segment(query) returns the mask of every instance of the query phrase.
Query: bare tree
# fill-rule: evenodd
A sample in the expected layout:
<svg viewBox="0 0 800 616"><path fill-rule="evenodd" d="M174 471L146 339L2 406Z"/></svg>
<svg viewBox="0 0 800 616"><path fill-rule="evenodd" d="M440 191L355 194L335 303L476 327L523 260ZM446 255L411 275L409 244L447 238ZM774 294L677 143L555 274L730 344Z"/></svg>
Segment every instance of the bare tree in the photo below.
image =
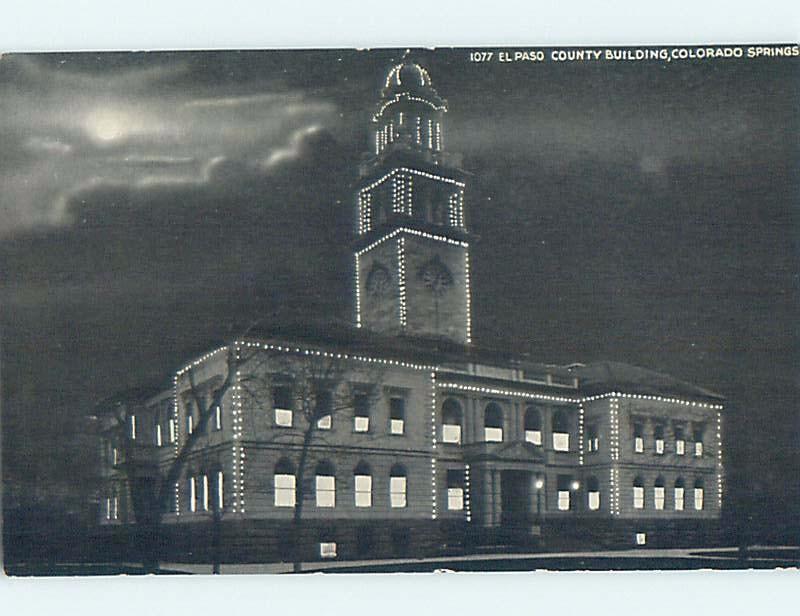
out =
<svg viewBox="0 0 800 616"><path fill-rule="evenodd" d="M306 477L310 453L317 444L327 444L329 432L325 428L337 416L354 409L354 387L371 398L379 395L379 384L384 371L380 364L367 365L355 370L353 361L341 354L325 352L277 352L265 350L258 345L234 343L224 348L226 358L223 371L199 382L201 367L192 365L183 370L179 395L191 400L197 412L192 431L185 431L177 452L165 469L153 469L153 454L142 441L125 438L130 414L129 410L120 410L116 418L116 431L121 432L126 463L121 466L131 490L134 512L143 550L143 563L148 571L157 571L163 537L162 519L170 504L176 486L185 474L188 463L204 449L209 424L235 386L239 388L250 422L248 436L260 441L285 443L287 456L296 456L296 500L292 520L292 549L295 568L299 569L299 539L306 493ZM269 430L259 433L255 415L272 408L273 386L290 386L294 415L297 419L289 430ZM222 510L217 500L213 499L213 535L214 571L219 572L219 547ZM136 460L150 460L150 464L135 464Z"/></svg>

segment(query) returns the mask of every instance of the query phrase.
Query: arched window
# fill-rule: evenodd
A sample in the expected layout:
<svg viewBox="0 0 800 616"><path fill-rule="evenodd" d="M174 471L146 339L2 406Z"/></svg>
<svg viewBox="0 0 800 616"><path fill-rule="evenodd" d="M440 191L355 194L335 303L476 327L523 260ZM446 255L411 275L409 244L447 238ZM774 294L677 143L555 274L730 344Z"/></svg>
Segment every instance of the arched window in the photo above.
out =
<svg viewBox="0 0 800 616"><path fill-rule="evenodd" d="M274 505L277 507L294 507L296 502L296 482L294 466L288 459L282 458L276 465L274 472Z"/></svg>
<svg viewBox="0 0 800 616"><path fill-rule="evenodd" d="M694 506L695 510L702 510L704 505L704 484L702 479L698 478L695 482L694 487Z"/></svg>
<svg viewBox="0 0 800 616"><path fill-rule="evenodd" d="M600 494L599 483L596 477L590 476L587 481L588 509L594 511L600 509Z"/></svg>
<svg viewBox="0 0 800 616"><path fill-rule="evenodd" d="M315 484L316 506L321 507L330 508L335 507L335 470L332 464L327 461L322 461L317 464L315 471Z"/></svg>
<svg viewBox="0 0 800 616"><path fill-rule="evenodd" d="M654 506L656 510L663 510L665 503L665 482L663 477L659 476L656 480L654 486Z"/></svg>
<svg viewBox="0 0 800 616"><path fill-rule="evenodd" d="M503 412L501 407L495 402L491 402L485 407L484 436L484 441L489 442L503 442Z"/></svg>
<svg viewBox="0 0 800 616"><path fill-rule="evenodd" d="M553 449L556 451L569 451L570 429L568 414L562 410L557 410L553 416Z"/></svg>
<svg viewBox="0 0 800 616"><path fill-rule="evenodd" d="M365 461L360 461L353 471L354 477L354 481L355 507L372 507L372 479L371 470L369 466Z"/></svg>
<svg viewBox="0 0 800 616"><path fill-rule="evenodd" d="M465 476L463 470L455 469L451 469L447 471L447 509L453 511L462 511L464 508L464 494Z"/></svg>
<svg viewBox="0 0 800 616"><path fill-rule="evenodd" d="M461 443L462 421L463 414L461 406L458 401L452 398L447 398L442 405L442 441L446 443Z"/></svg>
<svg viewBox="0 0 800 616"><path fill-rule="evenodd" d="M674 491L674 509L677 511L684 511L685 487L685 483L683 479L679 477L675 482Z"/></svg>
<svg viewBox="0 0 800 616"><path fill-rule="evenodd" d="M524 419L525 441L538 446L542 446L542 418L540 410L531 404L526 409Z"/></svg>
<svg viewBox="0 0 800 616"><path fill-rule="evenodd" d="M407 475L406 470L401 464L395 464L390 471L390 506L393 508L403 508L407 506Z"/></svg>
<svg viewBox="0 0 800 616"><path fill-rule="evenodd" d="M638 475L633 482L633 507L636 509L644 509L644 484L643 479Z"/></svg>
<svg viewBox="0 0 800 616"><path fill-rule="evenodd" d="M661 423L654 426L654 437L655 453L658 455L664 455L664 427Z"/></svg>

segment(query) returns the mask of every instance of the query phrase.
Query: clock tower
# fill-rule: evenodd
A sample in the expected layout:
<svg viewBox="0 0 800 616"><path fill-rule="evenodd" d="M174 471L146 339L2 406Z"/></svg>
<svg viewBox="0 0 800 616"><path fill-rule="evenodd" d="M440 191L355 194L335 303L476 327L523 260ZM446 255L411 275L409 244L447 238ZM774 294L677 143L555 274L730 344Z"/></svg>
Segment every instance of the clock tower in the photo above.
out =
<svg viewBox="0 0 800 616"><path fill-rule="evenodd" d="M462 344L471 343L471 319L469 241L464 218L464 174L456 157L445 152L444 125L447 105L434 88L427 70L416 63L407 61L391 68L386 77L380 100L372 119L372 152L362 166L356 195L357 209L357 239L354 247L356 326L386 334L422 336L445 339Z"/></svg>

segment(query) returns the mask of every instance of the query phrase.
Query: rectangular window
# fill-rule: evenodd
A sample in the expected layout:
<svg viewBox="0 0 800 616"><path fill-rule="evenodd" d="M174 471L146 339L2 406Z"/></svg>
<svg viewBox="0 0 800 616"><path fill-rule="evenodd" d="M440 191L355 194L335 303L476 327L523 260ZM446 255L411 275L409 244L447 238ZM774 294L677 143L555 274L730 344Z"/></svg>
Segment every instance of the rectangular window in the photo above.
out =
<svg viewBox="0 0 800 616"><path fill-rule="evenodd" d="M332 426L332 416L329 414L320 418L317 422L317 428L321 430L330 430Z"/></svg>
<svg viewBox="0 0 800 616"><path fill-rule="evenodd" d="M293 422L293 412L292 393L290 387L286 386L273 387L272 396L273 394L274 421L277 426L284 427L291 427Z"/></svg>
<svg viewBox="0 0 800 616"><path fill-rule="evenodd" d="M702 457L703 455L703 445L702 441L697 441L699 442L695 442L695 457Z"/></svg>
<svg viewBox="0 0 800 616"><path fill-rule="evenodd" d="M113 520L117 520L119 517L119 498L116 494L112 498L112 504L111 515Z"/></svg>
<svg viewBox="0 0 800 616"><path fill-rule="evenodd" d="M111 455L113 465L117 465L120 461L119 450L116 446L112 446L112 457Z"/></svg>
<svg viewBox="0 0 800 616"><path fill-rule="evenodd" d="M633 505L635 509L644 509L644 488L636 485L633 489Z"/></svg>
<svg viewBox="0 0 800 616"><path fill-rule="evenodd" d="M189 509L191 512L195 512L197 508L197 492L196 477L189 477Z"/></svg>
<svg viewBox="0 0 800 616"><path fill-rule="evenodd" d="M354 432L369 432L369 396L364 393L357 393L354 397Z"/></svg>
<svg viewBox="0 0 800 616"><path fill-rule="evenodd" d="M588 494L588 503L589 509L594 511L600 508L600 491L590 491Z"/></svg>
<svg viewBox="0 0 800 616"><path fill-rule="evenodd" d="M665 503L665 488L658 486L654 488L654 505L656 510L663 510Z"/></svg>
<svg viewBox="0 0 800 616"><path fill-rule="evenodd" d="M194 429L194 419L192 414L188 414L186 418L187 426L187 434L192 434Z"/></svg>
<svg viewBox="0 0 800 616"><path fill-rule="evenodd" d="M296 492L295 485L296 480L294 474L275 474L274 479L274 505L277 507L295 507Z"/></svg>
<svg viewBox="0 0 800 616"><path fill-rule="evenodd" d="M316 475L316 481L315 485L316 491L316 507L331 508L335 507L335 477L328 475Z"/></svg>
<svg viewBox="0 0 800 616"><path fill-rule="evenodd" d="M703 508L704 492L703 488L694 488L694 506L695 510L702 510Z"/></svg>
<svg viewBox="0 0 800 616"><path fill-rule="evenodd" d="M570 509L570 490L563 490L559 489L558 492L558 503L557 501L558 510L562 511L566 511Z"/></svg>
<svg viewBox="0 0 800 616"><path fill-rule="evenodd" d="M216 474L216 504L218 512L224 510L224 475L222 471L218 471Z"/></svg>
<svg viewBox="0 0 800 616"><path fill-rule="evenodd" d="M209 483L208 476L204 474L202 477L202 487L201 498L203 511L209 511Z"/></svg>
<svg viewBox="0 0 800 616"><path fill-rule="evenodd" d="M461 441L461 426L456 424L443 424L442 429L442 441L446 443L452 443L459 444Z"/></svg>
<svg viewBox="0 0 800 616"><path fill-rule="evenodd" d="M174 418L169 418L169 442L174 443L176 439L176 424Z"/></svg>
<svg viewBox="0 0 800 616"><path fill-rule="evenodd" d="M320 548L320 557L324 559L329 559L337 557L337 544L334 542L322 542L319 544Z"/></svg>
<svg viewBox="0 0 800 616"><path fill-rule="evenodd" d="M394 435L400 435L404 434L405 408L405 398L393 397L390 400L390 433Z"/></svg>
<svg viewBox="0 0 800 616"><path fill-rule="evenodd" d="M484 442L503 442L503 428L499 427L484 427Z"/></svg>
<svg viewBox="0 0 800 616"><path fill-rule="evenodd" d="M318 418L317 423L317 428L321 430L330 430L332 426L333 401L331 392L326 390L317 391L315 396L316 400L315 414Z"/></svg>
<svg viewBox="0 0 800 616"><path fill-rule="evenodd" d="M221 405L215 405L215 430L219 432L222 428L222 409Z"/></svg>
<svg viewBox="0 0 800 616"><path fill-rule="evenodd" d="M451 511L462 511L464 508L464 471L454 469L447 471L447 509Z"/></svg>
<svg viewBox="0 0 800 616"><path fill-rule="evenodd" d="M676 454L679 455L685 455L685 441L683 440L677 440L676 443Z"/></svg>
<svg viewBox="0 0 800 616"><path fill-rule="evenodd" d="M645 545L646 543L646 533L645 533L639 532L641 533L636 533L635 538L636 545Z"/></svg>
<svg viewBox="0 0 800 616"><path fill-rule="evenodd" d="M674 507L676 511L684 511L684 488L680 487L676 487L674 490Z"/></svg>
<svg viewBox="0 0 800 616"><path fill-rule="evenodd" d="M556 451L565 452L569 451L569 433L557 432L553 432L553 449Z"/></svg>
<svg viewBox="0 0 800 616"><path fill-rule="evenodd" d="M137 415L133 414L129 416L130 436L131 440L136 440L137 430L136 416Z"/></svg>
<svg viewBox="0 0 800 616"><path fill-rule="evenodd" d="M106 520L111 520L111 512L112 510L111 497L107 497L106 500Z"/></svg>
<svg viewBox="0 0 800 616"><path fill-rule="evenodd" d="M162 436L162 427L160 423L157 423L155 427L156 427L156 444L159 448L163 445Z"/></svg>
<svg viewBox="0 0 800 616"><path fill-rule="evenodd" d="M542 432L539 430L525 430L525 441L533 444L538 446L542 446Z"/></svg>
<svg viewBox="0 0 800 616"><path fill-rule="evenodd" d="M655 442L655 450L656 454L661 455L665 454L664 453L664 440L662 439L656 439Z"/></svg>
<svg viewBox="0 0 800 616"><path fill-rule="evenodd" d="M599 447L599 438L596 426L591 425L586 428L587 439L586 443L587 447L587 451L590 453L598 451Z"/></svg>
<svg viewBox="0 0 800 616"><path fill-rule="evenodd" d="M372 479L371 475L355 475L355 507L372 507Z"/></svg>
<svg viewBox="0 0 800 616"><path fill-rule="evenodd" d="M392 508L403 508L407 506L406 492L407 486L406 477L390 477L390 504Z"/></svg>
<svg viewBox="0 0 800 616"><path fill-rule="evenodd" d="M634 451L637 453L643 453L644 451L644 441L643 437L635 437L634 442Z"/></svg>

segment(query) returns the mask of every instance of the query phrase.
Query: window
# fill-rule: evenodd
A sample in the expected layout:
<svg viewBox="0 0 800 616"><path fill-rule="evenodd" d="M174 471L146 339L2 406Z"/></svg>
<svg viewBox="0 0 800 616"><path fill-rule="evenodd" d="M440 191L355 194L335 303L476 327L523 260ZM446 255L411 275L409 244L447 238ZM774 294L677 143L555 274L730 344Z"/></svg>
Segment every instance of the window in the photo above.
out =
<svg viewBox="0 0 800 616"><path fill-rule="evenodd" d="M129 434L131 440L136 440L137 434L137 419L135 414L131 414L129 417Z"/></svg>
<svg viewBox="0 0 800 616"><path fill-rule="evenodd" d="M293 409L291 388L287 386L275 386L272 392L273 397L274 419L275 425L282 427L291 427L293 423Z"/></svg>
<svg viewBox="0 0 800 616"><path fill-rule="evenodd" d="M319 546L320 548L320 557L324 559L335 558L337 557L337 546L336 542L320 542Z"/></svg>
<svg viewBox="0 0 800 616"><path fill-rule="evenodd" d="M189 507L189 511L196 512L197 508L197 482L195 476L191 476L188 480L188 485L189 497L188 501Z"/></svg>
<svg viewBox="0 0 800 616"><path fill-rule="evenodd" d="M390 506L393 508L403 508L407 506L407 478L405 468L400 465L394 465L390 472Z"/></svg>
<svg viewBox="0 0 800 616"><path fill-rule="evenodd" d="M634 443L634 453L644 453L644 434L643 427L641 423L634 423L633 429Z"/></svg>
<svg viewBox="0 0 800 616"><path fill-rule="evenodd" d="M214 427L216 431L220 431L222 428L222 408L221 404L216 404L214 411Z"/></svg>
<svg viewBox="0 0 800 616"><path fill-rule="evenodd" d="M537 446L542 446L542 418L539 409L534 406L528 406L526 409L524 419L525 441Z"/></svg>
<svg viewBox="0 0 800 616"><path fill-rule="evenodd" d="M485 407L485 416L484 441L489 442L503 442L503 412L501 408L497 403L491 402Z"/></svg>
<svg viewBox="0 0 800 616"><path fill-rule="evenodd" d="M654 506L656 510L663 510L665 505L665 483L663 477L659 476L656 480L654 487Z"/></svg>
<svg viewBox="0 0 800 616"><path fill-rule="evenodd" d="M642 532L638 532L637 534L636 532L635 539L636 545L645 545L646 543L646 533Z"/></svg>
<svg viewBox="0 0 800 616"><path fill-rule="evenodd" d="M200 496L199 501L202 507L202 511L209 511L209 498L210 494L209 487L209 479L207 474L201 475L199 484L200 488Z"/></svg>
<svg viewBox="0 0 800 616"><path fill-rule="evenodd" d="M591 453L599 451L599 439L597 427L594 425L590 425L586 427L586 432L587 436L586 439L587 451Z"/></svg>
<svg viewBox="0 0 800 616"><path fill-rule="evenodd" d="M588 506L589 510L595 511L600 508L600 496L599 483L596 477L588 477L587 482Z"/></svg>
<svg viewBox="0 0 800 616"><path fill-rule="evenodd" d="M316 403L315 414L317 418L317 428L321 430L330 430L332 426L332 394L328 391L320 391L316 393Z"/></svg>
<svg viewBox="0 0 800 616"><path fill-rule="evenodd" d="M372 507L372 480L371 471L369 465L362 461L358 464L354 470L355 506L358 507Z"/></svg>
<svg viewBox="0 0 800 616"><path fill-rule="evenodd" d="M186 402L186 427L187 435L193 434L194 429L194 425L193 406L191 402Z"/></svg>
<svg viewBox="0 0 800 616"><path fill-rule="evenodd" d="M404 434L405 410L405 399L400 397L392 397L390 400L390 433L394 435L400 435Z"/></svg>
<svg viewBox="0 0 800 616"><path fill-rule="evenodd" d="M564 452L569 451L569 441L570 437L569 430L569 420L567 414L563 411L557 411L553 416L553 448L555 451Z"/></svg>
<svg viewBox="0 0 800 616"><path fill-rule="evenodd" d="M112 463L113 465L117 465L120 461L120 456L118 447L116 445L112 445L111 454Z"/></svg>
<svg viewBox="0 0 800 616"><path fill-rule="evenodd" d="M224 508L225 499L224 501L224 475L221 470L216 472L215 497L215 504L217 511L222 511Z"/></svg>
<svg viewBox="0 0 800 616"><path fill-rule="evenodd" d="M161 447L163 444L162 430L162 426L160 420L158 416L155 425L155 434L156 446Z"/></svg>
<svg viewBox="0 0 800 616"><path fill-rule="evenodd" d="M568 511L571 506L570 497L571 479L569 476L559 475L558 478L557 507L559 511Z"/></svg>
<svg viewBox="0 0 800 616"><path fill-rule="evenodd" d="M654 427L654 437L655 453L658 455L664 455L664 425L659 424Z"/></svg>
<svg viewBox="0 0 800 616"><path fill-rule="evenodd" d="M274 505L277 507L294 507L296 500L296 480L293 466L287 459L283 459L275 466L274 477Z"/></svg>
<svg viewBox="0 0 800 616"><path fill-rule="evenodd" d="M702 479L698 479L695 483L694 490L694 506L695 510L699 511L703 509L704 497L704 488Z"/></svg>
<svg viewBox="0 0 800 616"><path fill-rule="evenodd" d="M675 483L674 492L674 509L677 511L684 511L685 488L685 484L683 478L678 478Z"/></svg>
<svg viewBox="0 0 800 616"><path fill-rule="evenodd" d="M447 470L447 509L451 511L462 511L464 508L464 471L456 469Z"/></svg>
<svg viewBox="0 0 800 616"><path fill-rule="evenodd" d="M173 444L176 440L176 424L175 419L171 417L169 420L169 442Z"/></svg>
<svg viewBox="0 0 800 616"><path fill-rule="evenodd" d="M685 455L685 437L683 428L679 426L674 427L675 439L675 449L676 455Z"/></svg>
<svg viewBox="0 0 800 616"><path fill-rule="evenodd" d="M106 500L106 520L117 520L119 516L119 498L117 488L113 488L110 496Z"/></svg>
<svg viewBox="0 0 800 616"><path fill-rule="evenodd" d="M645 501L644 492L644 484L642 478L637 476L634 480L633 485L633 505L634 509L643 509Z"/></svg>
<svg viewBox="0 0 800 616"><path fill-rule="evenodd" d="M354 432L369 432L369 396L365 393L358 393L354 395L353 405L354 403Z"/></svg>
<svg viewBox="0 0 800 616"><path fill-rule="evenodd" d="M704 428L701 424L694 427L693 434L693 438L695 446L694 452L695 457L703 457L703 438Z"/></svg>
<svg viewBox="0 0 800 616"><path fill-rule="evenodd" d="M457 444L461 443L462 423L462 408L458 401L452 398L449 398L444 401L442 408L443 423L442 428L442 441L446 443L453 443Z"/></svg>
<svg viewBox="0 0 800 616"><path fill-rule="evenodd" d="M335 471L333 466L328 462L324 461L319 463L316 468L315 484L316 506L318 507L331 508L335 507Z"/></svg>

